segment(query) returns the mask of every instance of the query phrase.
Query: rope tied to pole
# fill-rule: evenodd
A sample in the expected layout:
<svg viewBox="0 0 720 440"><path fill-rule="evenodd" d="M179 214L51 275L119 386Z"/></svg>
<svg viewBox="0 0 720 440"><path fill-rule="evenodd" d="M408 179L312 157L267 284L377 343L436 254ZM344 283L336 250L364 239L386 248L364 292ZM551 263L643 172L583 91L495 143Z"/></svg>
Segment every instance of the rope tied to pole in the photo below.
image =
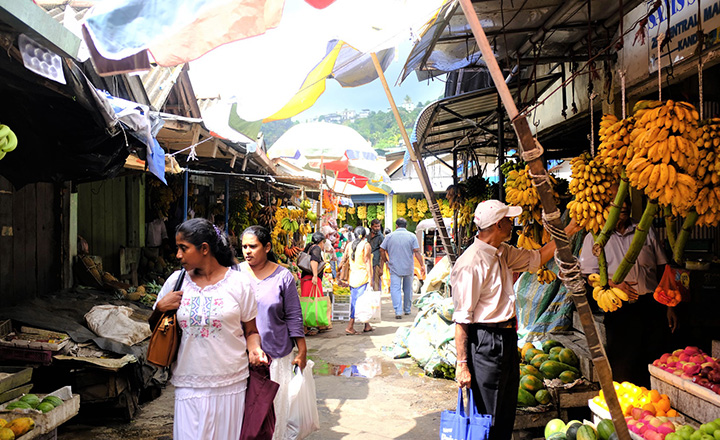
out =
<svg viewBox="0 0 720 440"><path fill-rule="evenodd" d="M564 262L558 258L556 250L555 255L555 261L559 268L558 278L562 281L568 291L573 294L582 293L584 296L585 290L585 281L582 277L580 267L576 257L573 262Z"/></svg>
<svg viewBox="0 0 720 440"><path fill-rule="evenodd" d="M536 148L531 150L525 151L522 152L522 157L525 162L530 162L539 158L544 154L544 150L542 146L536 138L534 140Z"/></svg>

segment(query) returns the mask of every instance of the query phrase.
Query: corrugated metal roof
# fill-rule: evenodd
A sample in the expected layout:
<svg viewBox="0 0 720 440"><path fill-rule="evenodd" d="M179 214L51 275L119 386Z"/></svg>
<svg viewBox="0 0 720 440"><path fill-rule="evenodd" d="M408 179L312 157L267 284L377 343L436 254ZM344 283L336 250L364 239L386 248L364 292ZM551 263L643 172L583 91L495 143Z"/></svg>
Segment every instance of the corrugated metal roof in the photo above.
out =
<svg viewBox="0 0 720 440"><path fill-rule="evenodd" d="M497 120L498 97L495 87L471 92L439 100L429 105L422 111L417 120L414 132L423 154L430 153L437 154L451 151L455 148L466 146L470 146L483 153L490 155L496 154ZM559 79L559 74L537 79L537 89L539 94ZM510 88L514 96L517 90L517 86ZM510 128L508 134L513 133ZM534 101L534 96L529 98Z"/></svg>
<svg viewBox="0 0 720 440"><path fill-rule="evenodd" d="M543 63L552 63L563 57L574 55L588 57L588 36L590 36L593 51L604 49L615 35L620 18L620 3L615 0L528 0L521 1L491 0L473 0L473 6L493 48L499 60L508 59L510 65L514 65L520 57L523 63L533 63L536 57ZM413 48L407 60L401 76L402 81L413 71L417 71L420 79L467 67L484 65L479 49L462 10L456 2L448 2L438 15L434 24L430 26ZM625 0L622 13L627 13L640 4L644 0Z"/></svg>
<svg viewBox="0 0 720 440"><path fill-rule="evenodd" d="M149 71L139 74L139 76L145 89L151 104L156 110L161 110L176 83L177 79L185 65L183 64L172 67L167 67L155 66Z"/></svg>

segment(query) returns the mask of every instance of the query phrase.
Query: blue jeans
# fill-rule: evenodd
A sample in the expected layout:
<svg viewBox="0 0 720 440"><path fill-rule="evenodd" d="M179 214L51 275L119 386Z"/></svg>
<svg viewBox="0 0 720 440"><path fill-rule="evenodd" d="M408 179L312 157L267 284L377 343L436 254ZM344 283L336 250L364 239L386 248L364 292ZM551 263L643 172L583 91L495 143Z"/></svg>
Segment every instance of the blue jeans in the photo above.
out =
<svg viewBox="0 0 720 440"><path fill-rule="evenodd" d="M412 302L412 289L413 275L401 276L395 274L391 272L390 275L390 292L394 309L396 315L402 315L404 310L405 313L410 313ZM401 289L403 293L401 301Z"/></svg>
<svg viewBox="0 0 720 440"><path fill-rule="evenodd" d="M331 271L333 279L336 280L337 278L336 267L337 269L337 261L335 260L331 260L330 263Z"/></svg>

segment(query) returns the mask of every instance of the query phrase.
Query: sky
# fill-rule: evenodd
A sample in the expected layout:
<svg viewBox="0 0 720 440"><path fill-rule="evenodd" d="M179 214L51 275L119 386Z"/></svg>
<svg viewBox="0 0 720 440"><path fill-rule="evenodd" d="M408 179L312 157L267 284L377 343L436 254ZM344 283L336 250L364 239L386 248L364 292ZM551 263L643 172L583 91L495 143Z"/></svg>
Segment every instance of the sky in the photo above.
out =
<svg viewBox="0 0 720 440"><path fill-rule="evenodd" d="M337 0L325 9L317 10L302 0L286 0L280 25L260 35L221 46L190 63L190 76L198 98L219 97L225 102L235 102L237 114L244 120L253 121L269 117L282 109L301 88L308 74L327 54L329 41L337 39L344 41L364 53L377 52L388 47L398 48L395 60L386 71L387 82L393 87L411 49L410 31L417 33L444 1L442 0ZM313 107L296 116L294 120L307 120L322 114L351 109L386 110L389 106L380 80L355 88L343 89L336 80L325 80L326 90ZM438 99L445 89L441 80L419 83L413 73L393 94L397 103L401 103L408 94L414 102Z"/></svg>
<svg viewBox="0 0 720 440"><path fill-rule="evenodd" d="M322 115L341 111L345 109L356 110L368 109L372 111L388 111L390 106L380 79L363 86L352 88L344 88L336 81L332 80L326 81L326 90L312 107L292 118L293 121L304 122ZM414 72L410 74L400 86L395 86L407 58L412 48L412 42L408 40L396 47L396 57L385 72L385 76L396 104L400 106L403 102L406 95L411 97L414 103L432 101L441 98L444 93L445 83L445 76L420 82Z"/></svg>

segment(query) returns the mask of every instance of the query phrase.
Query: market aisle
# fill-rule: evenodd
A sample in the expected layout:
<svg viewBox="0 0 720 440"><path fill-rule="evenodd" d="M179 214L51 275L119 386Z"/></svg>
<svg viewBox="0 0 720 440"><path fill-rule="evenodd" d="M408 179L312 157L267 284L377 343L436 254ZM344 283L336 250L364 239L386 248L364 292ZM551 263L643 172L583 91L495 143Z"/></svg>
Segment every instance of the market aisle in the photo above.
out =
<svg viewBox="0 0 720 440"><path fill-rule="evenodd" d="M396 330L401 326L410 326L417 310L400 320L395 320L389 296L383 297L382 314L390 319L374 325L375 331L352 336L345 336L345 323L333 322L333 330L308 338L309 356L316 363L315 374L321 430L310 436L310 440L354 439L438 439L440 411L455 407L456 389L454 381L427 378L411 359L391 360L380 351L382 347L391 344ZM58 436L59 440L131 439L136 440L170 440L172 435L173 391L170 385L159 398L141 407L134 421L128 424L97 426L65 424ZM363 326L356 323L356 329L360 330Z"/></svg>
<svg viewBox="0 0 720 440"><path fill-rule="evenodd" d="M413 313L401 320L395 320L390 297L383 296L382 316L392 318L375 325L375 332L353 336L345 336L345 323L333 322L333 330L309 339L310 356L316 363L315 374L321 430L308 438L312 440L341 439L437 439L438 435L440 412L445 409L454 408L457 394L454 381L427 378L411 359L391 360L381 352L381 348L392 344L395 332L399 326L410 326L417 310L413 308ZM368 378L353 375L360 374L374 377ZM362 328L362 324L356 324L357 331Z"/></svg>

